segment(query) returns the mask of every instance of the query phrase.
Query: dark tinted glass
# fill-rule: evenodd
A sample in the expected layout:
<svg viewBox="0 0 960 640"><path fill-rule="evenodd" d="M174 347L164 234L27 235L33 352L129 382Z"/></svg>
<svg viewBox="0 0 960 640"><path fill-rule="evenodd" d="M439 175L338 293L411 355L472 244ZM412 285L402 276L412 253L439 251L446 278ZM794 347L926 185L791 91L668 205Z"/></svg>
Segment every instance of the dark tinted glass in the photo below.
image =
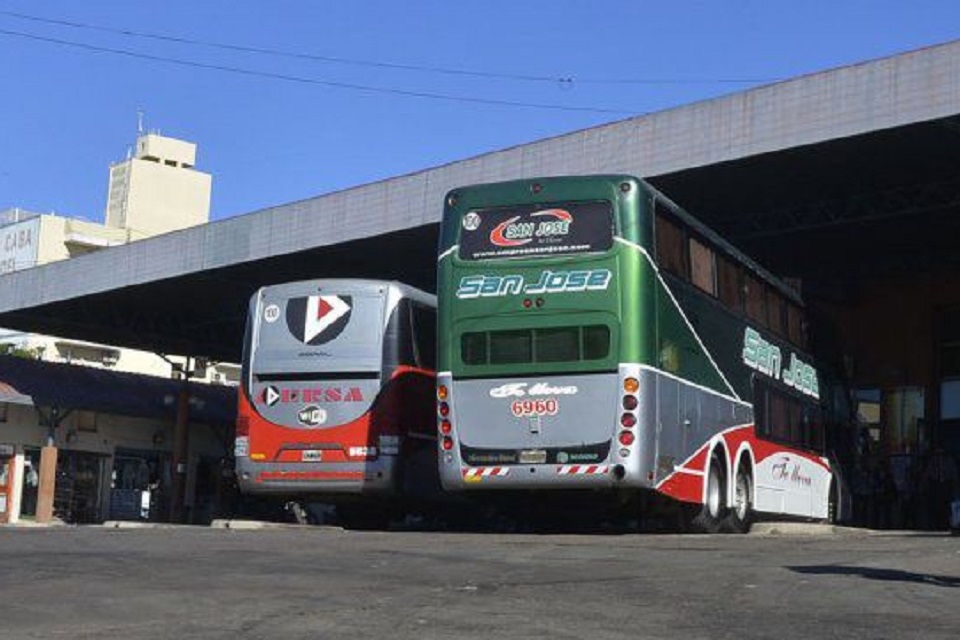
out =
<svg viewBox="0 0 960 640"><path fill-rule="evenodd" d="M583 326L467 333L461 336L461 360L468 365L572 362L605 359L610 352L610 329L604 325Z"/></svg>
<svg viewBox="0 0 960 640"><path fill-rule="evenodd" d="M545 256L610 250L613 242L613 208L608 201L590 202L566 202L551 204L532 204L501 208L470 211L462 218L459 245L459 256L464 259L475 260L495 258Z"/></svg>
<svg viewBox="0 0 960 640"><path fill-rule="evenodd" d="M536 333L536 359L540 362L556 362L573 361L579 359L579 327L564 327L562 328L538 329Z"/></svg>
<svg viewBox="0 0 960 640"><path fill-rule="evenodd" d="M610 332L608 327L603 325L596 325L592 326L583 327L583 360L593 360L606 358L609 352L610 344Z"/></svg>
<svg viewBox="0 0 960 640"><path fill-rule="evenodd" d="M419 366L429 369L436 369L436 310L414 303L413 310L414 334L419 360Z"/></svg>
<svg viewBox="0 0 960 640"><path fill-rule="evenodd" d="M502 331L490 333L490 364L503 364L526 363L532 361L532 330L521 330L517 331Z"/></svg>
<svg viewBox="0 0 960 640"><path fill-rule="evenodd" d="M468 333L461 336L461 359L465 364L474 365L481 365L487 363L486 333Z"/></svg>

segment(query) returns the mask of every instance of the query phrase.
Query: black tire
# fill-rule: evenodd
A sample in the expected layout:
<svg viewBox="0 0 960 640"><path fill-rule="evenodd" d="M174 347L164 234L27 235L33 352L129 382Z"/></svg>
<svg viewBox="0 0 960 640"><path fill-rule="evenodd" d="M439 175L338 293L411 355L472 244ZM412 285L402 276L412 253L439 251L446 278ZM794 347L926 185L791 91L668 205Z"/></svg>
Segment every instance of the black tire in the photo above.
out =
<svg viewBox="0 0 960 640"><path fill-rule="evenodd" d="M385 530L389 527L393 515L387 505L375 504L343 504L337 506L337 515L341 526L347 529L356 530Z"/></svg>
<svg viewBox="0 0 960 640"><path fill-rule="evenodd" d="M723 524L727 515L726 482L725 468L719 455L714 451L708 464L704 481L706 484L705 499L691 523L691 528L695 531L706 533L717 533L722 531Z"/></svg>
<svg viewBox="0 0 960 640"><path fill-rule="evenodd" d="M826 523L831 525L835 525L839 523L840 515L839 511L840 509L839 498L836 481L832 479L830 486L828 497L828 508L827 512Z"/></svg>
<svg viewBox="0 0 960 640"><path fill-rule="evenodd" d="M753 523L754 513L752 500L753 490L753 481L752 474L747 463L741 463L736 473L733 486L733 500L728 513L724 521L724 530L733 533L748 533Z"/></svg>

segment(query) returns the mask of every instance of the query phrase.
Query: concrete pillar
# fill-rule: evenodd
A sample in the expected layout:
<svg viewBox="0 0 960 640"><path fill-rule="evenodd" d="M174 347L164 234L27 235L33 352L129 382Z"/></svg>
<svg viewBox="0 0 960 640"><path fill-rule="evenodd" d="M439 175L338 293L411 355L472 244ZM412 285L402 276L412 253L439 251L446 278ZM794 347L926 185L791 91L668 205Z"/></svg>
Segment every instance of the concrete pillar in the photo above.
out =
<svg viewBox="0 0 960 640"><path fill-rule="evenodd" d="M58 451L57 446L49 445L42 448L41 452L36 519L37 523L48 523L52 521L53 517L54 498L56 485L56 474Z"/></svg>
<svg viewBox="0 0 960 640"><path fill-rule="evenodd" d="M182 522L184 518L184 509L189 446L188 439L189 404L189 387L185 382L181 387L178 398L176 421L174 427L172 494L171 498L170 521L175 522Z"/></svg>

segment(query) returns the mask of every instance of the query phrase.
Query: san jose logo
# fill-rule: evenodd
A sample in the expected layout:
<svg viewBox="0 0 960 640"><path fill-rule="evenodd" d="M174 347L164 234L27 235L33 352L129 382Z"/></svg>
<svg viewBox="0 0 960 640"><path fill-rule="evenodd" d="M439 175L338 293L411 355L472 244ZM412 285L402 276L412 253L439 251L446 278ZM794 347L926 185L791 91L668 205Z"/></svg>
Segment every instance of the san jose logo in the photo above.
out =
<svg viewBox="0 0 960 640"><path fill-rule="evenodd" d="M749 367L767 376L780 381L786 385L814 398L819 399L818 377L816 369L812 366L802 361L795 353L791 353L788 365L785 369L780 347L767 341L754 329L746 327L744 335L744 344L742 352L742 361Z"/></svg>
<svg viewBox="0 0 960 640"><path fill-rule="evenodd" d="M501 222L490 233L489 239L491 243L499 247L518 247L529 243L535 238L545 239L568 236L574 215L563 209L548 209L528 214L529 220L524 216L518 215ZM466 216L463 223L466 229ZM476 222L479 226L479 217Z"/></svg>
<svg viewBox="0 0 960 640"><path fill-rule="evenodd" d="M525 294L530 295L569 292L602 291L607 289L612 278L612 272L607 269L559 271L542 270L535 282L527 282L521 274L510 274L501 276L487 275L472 275L462 277L455 295L461 299L483 298Z"/></svg>
<svg viewBox="0 0 960 640"><path fill-rule="evenodd" d="M341 334L349 322L352 311L352 296L319 295L291 299L287 302L286 313L287 326L293 336L305 344L318 345L331 341Z"/></svg>

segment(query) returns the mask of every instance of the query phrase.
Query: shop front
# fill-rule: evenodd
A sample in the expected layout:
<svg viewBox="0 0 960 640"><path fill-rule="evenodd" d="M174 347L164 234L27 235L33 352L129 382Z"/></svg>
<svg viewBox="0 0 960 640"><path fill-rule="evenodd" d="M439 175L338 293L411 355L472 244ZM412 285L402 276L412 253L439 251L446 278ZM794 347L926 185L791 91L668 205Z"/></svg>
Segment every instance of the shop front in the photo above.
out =
<svg viewBox="0 0 960 640"><path fill-rule="evenodd" d="M13 445L9 444L0 444L0 524L5 524L9 522L11 512L13 505L13 493L15 469L15 450Z"/></svg>
<svg viewBox="0 0 960 640"><path fill-rule="evenodd" d="M101 491L103 475L107 458L104 454L60 449L57 459L56 484L54 495L54 515L62 521L77 524L88 524L102 521L101 510L103 502L103 496Z"/></svg>
<svg viewBox="0 0 960 640"><path fill-rule="evenodd" d="M155 450L118 448L115 453L111 475L109 516L111 520L132 520L163 521L168 518L167 499L171 484L171 456L164 452Z"/></svg>
<svg viewBox="0 0 960 640"><path fill-rule="evenodd" d="M101 522L108 519L166 521L172 518L174 426L177 420L176 397L186 389L190 398L184 473L190 481L180 481L185 490L180 504L208 504L216 498L209 496L207 461L226 459L231 442L237 392L232 387L198 384L166 379L0 356L0 524L15 523L21 519L45 521L52 517L63 522L81 524ZM193 520L193 514L185 514L180 521Z"/></svg>

